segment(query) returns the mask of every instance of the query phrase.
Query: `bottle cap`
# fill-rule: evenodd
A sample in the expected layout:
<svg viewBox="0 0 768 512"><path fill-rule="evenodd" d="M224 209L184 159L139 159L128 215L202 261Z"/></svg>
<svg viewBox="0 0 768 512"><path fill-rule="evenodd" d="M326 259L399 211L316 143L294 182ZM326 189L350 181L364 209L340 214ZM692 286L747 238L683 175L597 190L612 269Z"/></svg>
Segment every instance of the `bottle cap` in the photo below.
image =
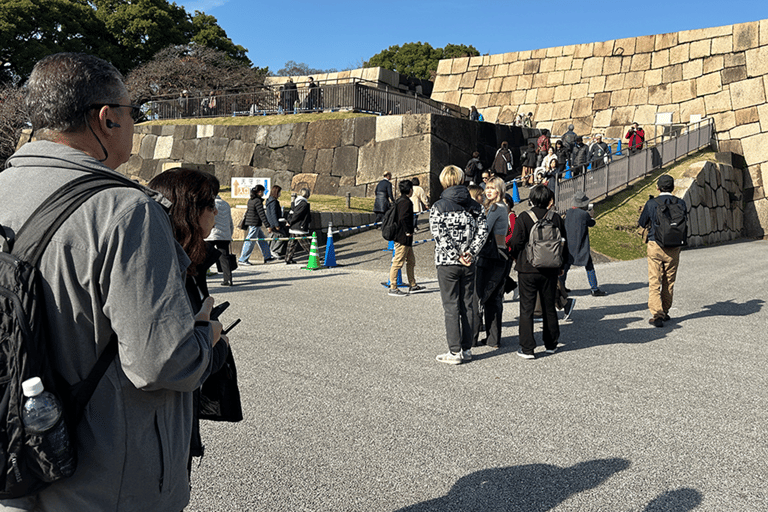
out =
<svg viewBox="0 0 768 512"><path fill-rule="evenodd" d="M24 396L29 397L33 397L38 395L44 391L44 385L39 377L34 377L22 382L22 385Z"/></svg>

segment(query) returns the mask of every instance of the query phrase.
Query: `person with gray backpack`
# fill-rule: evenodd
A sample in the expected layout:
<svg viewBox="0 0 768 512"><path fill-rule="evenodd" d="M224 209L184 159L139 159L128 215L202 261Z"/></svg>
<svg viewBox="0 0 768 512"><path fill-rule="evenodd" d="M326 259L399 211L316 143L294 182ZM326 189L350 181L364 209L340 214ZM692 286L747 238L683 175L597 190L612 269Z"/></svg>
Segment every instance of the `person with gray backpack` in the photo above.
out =
<svg viewBox="0 0 768 512"><path fill-rule="evenodd" d="M518 216L509 245L518 273L519 301L520 305L519 324L519 340L520 348L516 354L525 359L533 359L536 345L533 326L537 295L540 294L543 313L543 339L546 353L551 354L556 352L560 333L555 303L558 277L563 271L568 253L567 237L564 223L560 216L551 209L554 197L551 190L543 185L536 185L530 190L529 202L533 208Z"/></svg>

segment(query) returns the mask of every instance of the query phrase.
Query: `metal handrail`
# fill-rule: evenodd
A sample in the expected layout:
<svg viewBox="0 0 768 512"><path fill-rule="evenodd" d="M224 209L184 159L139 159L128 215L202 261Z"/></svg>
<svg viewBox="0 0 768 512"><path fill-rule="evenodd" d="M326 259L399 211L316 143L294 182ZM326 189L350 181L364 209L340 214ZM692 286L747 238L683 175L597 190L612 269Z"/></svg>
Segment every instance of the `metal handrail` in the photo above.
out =
<svg viewBox="0 0 768 512"><path fill-rule="evenodd" d="M347 83L318 83L317 87L306 87L291 89L275 86L256 87L250 90L201 96L156 97L144 104L143 109L149 120L281 114L344 110L379 114L429 113L465 117L462 112L415 92L405 93L388 85L352 77Z"/></svg>
<svg viewBox="0 0 768 512"><path fill-rule="evenodd" d="M575 175L572 169L558 173L554 183L555 195L555 207L558 212L563 212L574 206L573 201L575 193L583 193L592 200L603 197L626 187L629 183L679 159L710 144L715 134L713 118L705 118L698 122L690 124L675 137L658 136L645 143L643 148L619 158L615 158L604 165ZM569 172L573 176L569 179L564 179Z"/></svg>

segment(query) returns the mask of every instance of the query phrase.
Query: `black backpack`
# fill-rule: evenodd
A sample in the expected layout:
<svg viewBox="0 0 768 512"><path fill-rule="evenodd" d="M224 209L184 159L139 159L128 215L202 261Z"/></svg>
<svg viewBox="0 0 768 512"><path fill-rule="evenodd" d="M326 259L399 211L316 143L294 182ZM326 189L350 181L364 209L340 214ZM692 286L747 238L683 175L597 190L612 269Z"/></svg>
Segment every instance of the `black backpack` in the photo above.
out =
<svg viewBox="0 0 768 512"><path fill-rule="evenodd" d="M396 212L397 208L395 203L385 212L382 223L382 227L381 229L383 238L388 241L394 241L398 233L399 225Z"/></svg>
<svg viewBox="0 0 768 512"><path fill-rule="evenodd" d="M554 222L554 214L553 210L548 210L545 216L540 219L538 219L532 210L526 211L534 221L525 249L527 262L535 268L546 269L551 269L560 268L563 263L563 256L564 240L561 232Z"/></svg>
<svg viewBox="0 0 768 512"><path fill-rule="evenodd" d="M8 229L0 229L2 248L0 252L0 339L3 347L0 353L0 455L0 499L16 498L35 494L50 483L72 475L74 468L70 466L70 474L65 474L46 455L41 436L28 433L23 426L21 414L24 400L21 382L38 375L43 381L45 390L57 396L63 405L63 416L70 439L70 445L75 449L72 435L96 386L117 353L117 340L114 334L100 356L95 366L83 382L70 386L54 372L49 362L47 342L49 335L43 289L43 279L38 266L47 244L64 221L83 203L97 192L113 187L138 186L129 180L98 174L87 174L64 185L41 204L12 238Z"/></svg>
<svg viewBox="0 0 768 512"><path fill-rule="evenodd" d="M656 216L656 222L654 226L655 241L663 247L680 247L686 245L687 241L687 221L686 210L684 204L676 198L674 202L666 202L661 196L654 199L657 203Z"/></svg>

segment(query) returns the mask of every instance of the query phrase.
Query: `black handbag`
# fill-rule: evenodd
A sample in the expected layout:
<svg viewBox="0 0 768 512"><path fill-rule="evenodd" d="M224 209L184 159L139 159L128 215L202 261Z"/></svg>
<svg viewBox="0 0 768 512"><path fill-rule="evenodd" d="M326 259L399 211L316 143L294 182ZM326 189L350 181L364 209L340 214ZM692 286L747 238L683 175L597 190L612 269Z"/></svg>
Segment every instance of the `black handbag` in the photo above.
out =
<svg viewBox="0 0 768 512"><path fill-rule="evenodd" d="M225 363L220 370L210 375L203 384L200 390L200 408L199 419L217 421L238 422L243 419L241 401L237 380L237 372L231 348L229 346Z"/></svg>
<svg viewBox="0 0 768 512"><path fill-rule="evenodd" d="M231 253L227 255L227 257L229 261L229 265L230 271L235 271L238 267L238 259L236 255Z"/></svg>

